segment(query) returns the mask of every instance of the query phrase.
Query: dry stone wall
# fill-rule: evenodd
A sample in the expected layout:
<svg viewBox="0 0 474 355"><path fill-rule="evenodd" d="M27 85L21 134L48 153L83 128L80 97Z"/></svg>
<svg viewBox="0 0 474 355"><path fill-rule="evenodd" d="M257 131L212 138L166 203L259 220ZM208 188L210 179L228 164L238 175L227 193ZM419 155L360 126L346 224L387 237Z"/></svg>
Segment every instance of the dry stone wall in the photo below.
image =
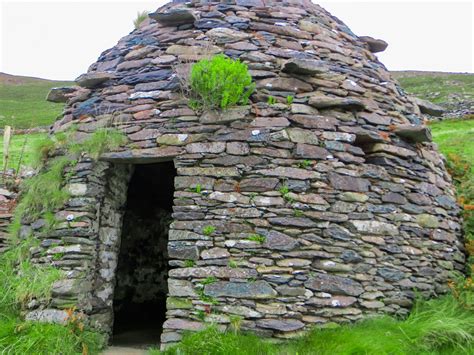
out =
<svg viewBox="0 0 474 355"><path fill-rule="evenodd" d="M104 154L100 163L80 162L69 185L73 197L59 217L72 214L83 218L57 230L42 241L47 257L60 252L65 256L50 262L67 271L67 278L54 287L52 304L39 306L32 314L38 319L73 301L90 316L91 321L110 331L114 278L125 191L129 175L124 165L173 160L177 170L172 221L168 237L169 272L167 310L162 343L178 342L184 331L201 329L210 321L226 329L234 316L242 317L241 327L271 337L288 338L316 324L353 321L374 313L406 314L417 291L429 297L445 292L448 279L465 268L459 214L450 178L416 104L401 89L373 53L384 48L384 42L355 36L345 25L318 6L306 1L233 0L221 2L170 3L151 15L151 19L107 51L77 81L80 87L63 94L68 103L64 116L52 128L57 132L76 124L79 139L101 127L115 126L127 135L130 143L123 150ZM190 109L180 89L180 79L193 61L221 52L247 63L258 89L247 106L235 107L225 112L196 112ZM266 104L269 95L277 99L277 104ZM293 104L287 104L287 96L293 96Z"/></svg>
<svg viewBox="0 0 474 355"><path fill-rule="evenodd" d="M8 247L9 241L9 226L11 222L13 217L12 212L15 206L17 197L16 188L12 188L11 186L6 186L5 181L13 179L13 176L3 175L1 176L2 182L0 185L0 254Z"/></svg>

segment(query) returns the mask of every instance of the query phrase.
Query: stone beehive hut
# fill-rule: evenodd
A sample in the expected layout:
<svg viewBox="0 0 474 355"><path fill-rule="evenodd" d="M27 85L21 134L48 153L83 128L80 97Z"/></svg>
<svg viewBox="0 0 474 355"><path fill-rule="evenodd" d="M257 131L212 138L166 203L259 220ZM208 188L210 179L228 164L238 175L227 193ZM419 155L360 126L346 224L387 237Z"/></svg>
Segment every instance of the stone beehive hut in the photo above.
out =
<svg viewBox="0 0 474 355"><path fill-rule="evenodd" d="M403 92L374 54L387 46L383 41L354 35L341 21L308 0L232 0L220 2L171 3L161 8L142 25L104 53L77 82L81 88L54 90L50 99L69 99L64 115L53 126L55 133L76 125L78 135L85 136L102 127L114 127L127 135L129 143L118 151L103 154L97 162L83 157L67 182L72 197L56 217L72 216L67 229L59 227L41 240L44 251L36 256L65 270L67 278L54 285L50 304L33 304L29 319L61 318L63 308L74 303L92 323L118 338L122 329L147 326L166 343L178 342L184 331L201 329L206 322L214 322L224 329L241 317L240 327L269 337L286 338L323 323L354 321L373 313L406 314L417 290L430 297L443 292L452 273L463 269L464 256L460 239L460 223L451 180L425 126L418 106ZM189 108L180 85L191 63L218 53L246 62L257 88L248 105L221 112L196 112ZM266 104L271 95L278 103Z"/></svg>

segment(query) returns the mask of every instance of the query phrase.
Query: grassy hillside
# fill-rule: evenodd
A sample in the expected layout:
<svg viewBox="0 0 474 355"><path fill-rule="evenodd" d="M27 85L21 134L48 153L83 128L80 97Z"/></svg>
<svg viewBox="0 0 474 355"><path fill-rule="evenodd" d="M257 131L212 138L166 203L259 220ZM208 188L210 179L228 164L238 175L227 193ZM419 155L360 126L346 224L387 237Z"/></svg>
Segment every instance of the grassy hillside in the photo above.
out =
<svg viewBox="0 0 474 355"><path fill-rule="evenodd" d="M32 134L13 135L11 142L9 154L9 159L8 163L7 168L11 168L17 170L21 166L30 166L32 158L32 154L37 142L42 140L48 134L44 133L30 133ZM2 168L4 163L3 158L3 135L0 138L0 146L2 147L0 150L0 165Z"/></svg>
<svg viewBox="0 0 474 355"><path fill-rule="evenodd" d="M16 128L29 128L50 125L61 112L64 105L45 101L45 99L50 89L57 86L71 86L72 82L53 81L35 78L16 76L0 73L0 127L10 125Z"/></svg>
<svg viewBox="0 0 474 355"><path fill-rule="evenodd" d="M441 151L446 157L452 154L458 155L470 163L474 167L474 119L468 120L449 120L432 123L430 126L432 130L434 141L438 144Z"/></svg>
<svg viewBox="0 0 474 355"><path fill-rule="evenodd" d="M466 102L474 105L474 74L449 73L410 71L402 71L398 72L392 72L393 76L398 80L403 88L409 93L419 97L444 106L451 110L455 108L460 102Z"/></svg>

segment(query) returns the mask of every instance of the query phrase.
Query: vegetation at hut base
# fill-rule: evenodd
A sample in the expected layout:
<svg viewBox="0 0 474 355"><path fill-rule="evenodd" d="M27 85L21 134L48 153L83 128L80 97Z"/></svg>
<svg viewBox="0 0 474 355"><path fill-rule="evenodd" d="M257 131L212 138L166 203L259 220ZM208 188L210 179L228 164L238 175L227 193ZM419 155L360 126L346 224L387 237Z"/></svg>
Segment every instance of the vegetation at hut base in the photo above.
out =
<svg viewBox="0 0 474 355"><path fill-rule="evenodd" d="M50 324L27 321L23 321L23 312L27 304L34 300L49 300L52 284L63 277L62 272L52 266L34 264L30 259L31 254L37 246L37 242L30 238L12 240L11 247L0 256L0 354L40 354L97 354L104 344L104 339L101 334L85 328L80 316L75 314L74 310L69 310L65 324Z"/></svg>
<svg viewBox="0 0 474 355"><path fill-rule="evenodd" d="M276 344L254 334L231 331L227 332L220 332L215 324L202 331L186 335L180 343L164 351L164 355L189 355L193 354L214 355L288 355L292 354L307 355L319 355L394 354L398 355L413 354L471 354L474 350L474 313L472 309L463 307L453 296L447 296L439 299L427 301L419 301L413 309L409 317L403 320L399 320L389 317L380 317L369 319L353 324L338 326L334 324L325 328L316 327L310 332L295 339ZM150 354L155 355L160 354L158 350L151 350Z"/></svg>

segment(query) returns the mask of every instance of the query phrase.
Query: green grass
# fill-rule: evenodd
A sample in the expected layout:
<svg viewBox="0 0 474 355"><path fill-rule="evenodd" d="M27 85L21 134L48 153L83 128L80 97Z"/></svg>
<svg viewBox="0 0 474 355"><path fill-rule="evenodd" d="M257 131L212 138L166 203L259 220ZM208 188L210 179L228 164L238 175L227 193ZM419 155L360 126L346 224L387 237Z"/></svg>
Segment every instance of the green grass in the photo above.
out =
<svg viewBox="0 0 474 355"><path fill-rule="evenodd" d="M467 160L474 166L474 119L469 120L448 120L437 122L430 124L432 131L434 141L439 145L440 150L445 156L449 156L449 154L455 154L460 156Z"/></svg>
<svg viewBox="0 0 474 355"><path fill-rule="evenodd" d="M82 331L73 325L64 325L30 322L23 322L16 318L5 317L0 320L0 354L7 354L17 355L30 354L41 355L64 354L98 354L103 345L104 338L98 333L87 330Z"/></svg>
<svg viewBox="0 0 474 355"><path fill-rule="evenodd" d="M191 106L195 108L212 109L220 109L224 110L235 105L246 105L255 88L252 78L248 71L247 65L238 60L234 60L223 55L217 55L209 59L203 59L192 65L189 81L189 86L191 93Z"/></svg>
<svg viewBox="0 0 474 355"><path fill-rule="evenodd" d="M10 156L8 164L8 168L18 169L20 161L22 155L22 151L24 148L23 157L21 160L21 165L31 167L36 153L35 149L39 141L40 143L48 135L45 133L31 133L33 134L28 134L14 135L12 136L9 154ZM3 136L0 136L0 160L3 167Z"/></svg>
<svg viewBox="0 0 474 355"><path fill-rule="evenodd" d="M452 100L454 96L466 100L474 100L474 74L455 74L447 73L425 72L391 72L405 90L409 93L437 104L445 104Z"/></svg>
<svg viewBox="0 0 474 355"><path fill-rule="evenodd" d="M46 97L50 89L57 86L71 86L73 82L52 81L32 78L20 77L13 77L15 80L5 80L4 75L0 75L0 127L7 125L24 129L41 126L47 126L53 123L61 113L64 105L60 103L52 103L46 101Z"/></svg>

